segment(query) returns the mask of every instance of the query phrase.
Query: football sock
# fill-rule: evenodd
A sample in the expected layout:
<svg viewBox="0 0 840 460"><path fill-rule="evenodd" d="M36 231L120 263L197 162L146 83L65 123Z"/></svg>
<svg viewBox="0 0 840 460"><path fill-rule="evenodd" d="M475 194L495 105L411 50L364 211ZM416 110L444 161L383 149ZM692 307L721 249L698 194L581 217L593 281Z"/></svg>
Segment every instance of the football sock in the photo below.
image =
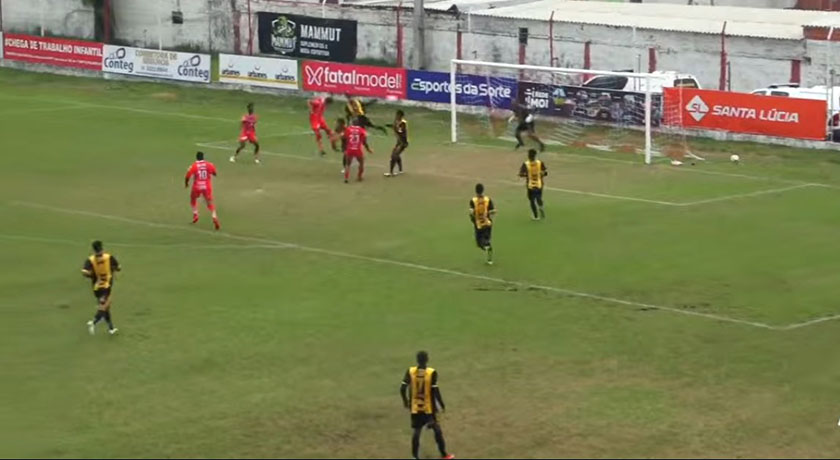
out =
<svg viewBox="0 0 840 460"><path fill-rule="evenodd" d="M403 167L401 157L398 157L396 160L396 162L400 172L404 171L403 170Z"/></svg>
<svg viewBox="0 0 840 460"><path fill-rule="evenodd" d="M364 170L364 166L363 164L359 164L358 171L358 175L357 177L360 181L363 177Z"/></svg>
<svg viewBox="0 0 840 460"><path fill-rule="evenodd" d="M419 460L419 447L420 441L421 429L414 429L414 431L411 444L412 448L412 457Z"/></svg>
<svg viewBox="0 0 840 460"><path fill-rule="evenodd" d="M350 165L346 164L346 160L345 162L344 177L345 181L348 180L349 180L350 174Z"/></svg>
<svg viewBox="0 0 840 460"><path fill-rule="evenodd" d="M391 158L390 163L390 173L393 174L394 168L396 166L397 162L394 158Z"/></svg>
<svg viewBox="0 0 840 460"><path fill-rule="evenodd" d="M110 311L106 311L105 313L104 311L104 318L106 321L110 330L114 329L114 326L111 320L111 318Z"/></svg>
<svg viewBox="0 0 840 460"><path fill-rule="evenodd" d="M443 435L441 428L439 426L435 426L434 431L435 440L437 444L441 457L445 457L448 455L446 451L445 441Z"/></svg>
<svg viewBox="0 0 840 460"><path fill-rule="evenodd" d="M104 312L100 310L97 310L96 314L95 314L93 322L96 324L101 320L102 320L104 316Z"/></svg>
<svg viewBox="0 0 840 460"><path fill-rule="evenodd" d="M534 217L537 218L539 217L538 212L536 201L537 200L532 199L530 200L529 201L531 210Z"/></svg>

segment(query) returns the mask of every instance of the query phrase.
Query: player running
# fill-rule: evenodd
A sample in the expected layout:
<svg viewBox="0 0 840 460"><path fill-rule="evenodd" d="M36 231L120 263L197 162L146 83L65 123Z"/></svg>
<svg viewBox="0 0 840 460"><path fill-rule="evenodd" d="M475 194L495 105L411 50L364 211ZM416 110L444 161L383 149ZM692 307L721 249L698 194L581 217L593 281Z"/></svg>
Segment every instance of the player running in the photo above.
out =
<svg viewBox="0 0 840 460"><path fill-rule="evenodd" d="M392 177L403 173L403 168L401 155L408 146L408 130L404 112L401 110L397 110L395 114L395 119L392 127L394 131L396 139L396 143L391 153L390 166L389 172L384 173L385 177ZM398 165L399 171L394 173L394 167Z"/></svg>
<svg viewBox="0 0 840 460"><path fill-rule="evenodd" d="M345 107L345 115L348 123L353 125L356 120L364 128L373 128L381 131L383 134L387 132L386 128L383 126L374 125L371 120L366 115L367 106L377 102L374 100L370 100L366 102L362 102L361 99L355 98L348 93L344 95L347 99Z"/></svg>
<svg viewBox="0 0 840 460"><path fill-rule="evenodd" d="M528 151L528 158L521 166L519 172L519 176L526 179L527 195L532 213L532 219L535 220L545 219L545 213L542 199L544 183L544 179L548 174L545 164L540 160L536 160L537 152L534 148Z"/></svg>
<svg viewBox="0 0 840 460"><path fill-rule="evenodd" d="M400 392L404 407L410 410L411 416L411 424L413 431L411 445L413 458L419 459L419 444L423 427L433 430L435 438L442 459L455 459L454 455L447 453L443 433L437 418L437 409L439 405L441 411L445 411L445 406L438 385L438 373L434 368L428 367L428 355L426 351L421 351L416 354L417 365L409 368L404 375L400 388Z"/></svg>
<svg viewBox="0 0 840 460"><path fill-rule="evenodd" d="M188 170L185 176L185 188L190 185L190 179L193 179L190 201L193 215L192 224L198 223L199 218L199 214L197 206L197 198L203 197L208 208L212 213L213 224L216 230L220 230L220 224L213 199L212 190L212 177L217 175L216 167L210 162L204 161L204 152L197 152L195 161Z"/></svg>
<svg viewBox="0 0 840 460"><path fill-rule="evenodd" d="M471 199L469 205L469 216L474 226L476 243L486 254L486 262L489 266L493 264L493 250L491 242L492 226L493 224L492 217L496 212L494 204L489 196L484 195L484 185L480 183L475 186L476 195Z"/></svg>
<svg viewBox="0 0 840 460"><path fill-rule="evenodd" d="M254 103L247 103L247 114L243 115L241 121L241 131L239 139L239 146L232 157L230 157L230 162L235 162L238 155L245 147L247 142L255 146L254 152L255 162L256 164L260 164L259 153L260 147L256 133L256 125L258 121L258 117L254 112Z"/></svg>
<svg viewBox="0 0 840 460"><path fill-rule="evenodd" d="M514 114L510 119L512 122L515 118L518 123L515 131L515 135L517 142L515 149L517 149L525 145L522 136L523 131L533 141L537 143L541 152L545 150L545 145L537 135L535 129L534 116L529 107L521 104L514 100L511 104Z"/></svg>
<svg viewBox="0 0 840 460"><path fill-rule="evenodd" d="M323 157L326 154L322 143L322 137L321 130L325 131L330 139L335 150L335 143L333 140L333 132L326 123L324 116L325 110L333 101L332 97L316 97L308 101L309 109L309 119L311 128L315 135L316 140L319 152Z"/></svg>
<svg viewBox="0 0 840 460"><path fill-rule="evenodd" d="M115 334L118 330L114 325L112 321L110 312L111 304L111 291L113 284L115 272L119 272L121 268L116 258L104 251L102 242L97 240L92 243L92 247L94 254L88 257L83 266L82 271L82 275L92 280L93 288L93 293L97 300L97 310L93 320L87 322L88 331L91 335L95 334L95 325L104 319L108 326L108 331L111 335Z"/></svg>
<svg viewBox="0 0 840 460"><path fill-rule="evenodd" d="M346 142L345 155L344 182L348 184L353 159L355 158L359 164L357 180L362 182L364 170L364 152L362 146L368 153L373 154L373 150L369 146L367 140L367 133L364 127L360 126L358 119L355 124L346 128L343 133L343 138Z"/></svg>

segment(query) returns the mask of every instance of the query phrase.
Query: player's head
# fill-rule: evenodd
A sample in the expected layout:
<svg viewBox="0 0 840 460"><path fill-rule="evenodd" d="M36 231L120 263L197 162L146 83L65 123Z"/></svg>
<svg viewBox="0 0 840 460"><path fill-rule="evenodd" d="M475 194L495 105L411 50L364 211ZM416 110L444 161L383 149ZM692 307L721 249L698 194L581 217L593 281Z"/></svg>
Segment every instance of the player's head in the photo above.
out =
<svg viewBox="0 0 840 460"><path fill-rule="evenodd" d="M324 99L325 106L326 105L328 105L332 103L333 102L333 98L330 96L329 96Z"/></svg>
<svg viewBox="0 0 840 460"><path fill-rule="evenodd" d="M196 159L197 161L201 161L204 160L204 153L200 151L199 150L196 154Z"/></svg>
<svg viewBox="0 0 840 460"><path fill-rule="evenodd" d="M345 93L344 95L346 99L350 100L352 99L352 95L349 93Z"/></svg>
<svg viewBox="0 0 840 460"><path fill-rule="evenodd" d="M344 118L338 118L336 121L336 125L341 128L343 128L346 126L346 122Z"/></svg>
<svg viewBox="0 0 840 460"><path fill-rule="evenodd" d="M401 110L397 109L395 115L397 119L400 119L404 117L404 113L403 110Z"/></svg>
<svg viewBox="0 0 840 460"><path fill-rule="evenodd" d="M475 185L475 191L477 195L482 195L484 192L484 188L483 184L479 183Z"/></svg>
<svg viewBox="0 0 840 460"><path fill-rule="evenodd" d="M249 114L253 114L254 110L254 104L253 102L249 102L247 105L247 110Z"/></svg>
<svg viewBox="0 0 840 460"><path fill-rule="evenodd" d="M92 243L92 248L95 253L100 254L103 252L103 244L101 241L97 240Z"/></svg>
<svg viewBox="0 0 840 460"><path fill-rule="evenodd" d="M535 149L530 149L528 152L528 156L529 160L534 161L537 155L537 150Z"/></svg>
<svg viewBox="0 0 840 460"><path fill-rule="evenodd" d="M418 351L416 355L417 364L422 367L423 366L425 366L428 362L429 356L428 358L428 353L425 351Z"/></svg>

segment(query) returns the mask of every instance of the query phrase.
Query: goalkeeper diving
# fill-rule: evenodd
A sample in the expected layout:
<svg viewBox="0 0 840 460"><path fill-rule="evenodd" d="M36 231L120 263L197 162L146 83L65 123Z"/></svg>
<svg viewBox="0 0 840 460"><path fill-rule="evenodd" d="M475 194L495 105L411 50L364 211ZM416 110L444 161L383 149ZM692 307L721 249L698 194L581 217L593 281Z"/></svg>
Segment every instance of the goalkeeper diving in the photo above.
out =
<svg viewBox="0 0 840 460"><path fill-rule="evenodd" d="M515 135L517 142L515 149L525 146L522 136L523 132L527 134L528 138L537 143L541 152L545 150L545 145L537 135L535 129L535 118L532 111L527 105L521 104L515 99L511 101L511 109L513 113L508 122L518 121L515 130Z"/></svg>

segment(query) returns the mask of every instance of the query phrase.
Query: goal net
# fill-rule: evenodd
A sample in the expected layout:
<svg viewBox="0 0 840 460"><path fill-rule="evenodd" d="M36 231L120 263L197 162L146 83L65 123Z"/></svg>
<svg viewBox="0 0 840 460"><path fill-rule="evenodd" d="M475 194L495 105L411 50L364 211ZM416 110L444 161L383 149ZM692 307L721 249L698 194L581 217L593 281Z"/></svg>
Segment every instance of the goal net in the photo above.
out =
<svg viewBox="0 0 840 460"><path fill-rule="evenodd" d="M561 148L640 155L647 164L660 157L679 165L689 154L686 138L677 126L664 126L662 97L663 77L656 74L545 67L476 61L452 60L450 72L450 86L455 88L450 100L452 142L513 148L521 140L527 148L538 147L541 141L548 149ZM529 120L533 121L533 137L529 131Z"/></svg>

